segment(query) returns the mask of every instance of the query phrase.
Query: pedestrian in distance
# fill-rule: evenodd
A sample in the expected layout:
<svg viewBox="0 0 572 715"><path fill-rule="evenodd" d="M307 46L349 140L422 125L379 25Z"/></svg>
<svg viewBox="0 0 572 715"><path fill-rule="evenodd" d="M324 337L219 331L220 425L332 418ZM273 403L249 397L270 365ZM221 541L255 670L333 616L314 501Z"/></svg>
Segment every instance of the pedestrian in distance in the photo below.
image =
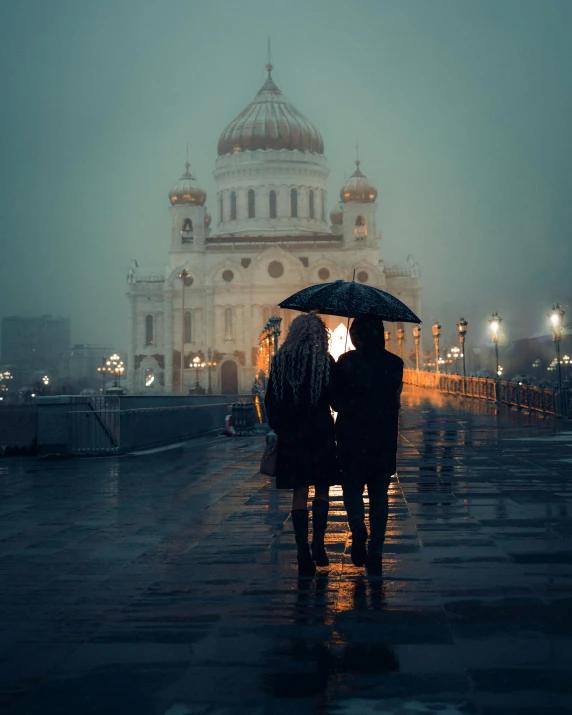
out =
<svg viewBox="0 0 572 715"><path fill-rule="evenodd" d="M329 340L325 324L315 312L295 317L283 344L273 359L265 399L268 424L277 433L276 466L276 488L281 489L293 489L293 496L291 513L297 548L297 558L300 575L312 576L317 566L328 566L329 562L324 542L329 506L329 487L340 483L341 478L336 452L334 423L330 407L330 384L335 362L328 352ZM315 497L312 503L312 542L310 551L308 500L310 485L315 487Z"/></svg>
<svg viewBox="0 0 572 715"><path fill-rule="evenodd" d="M388 489L391 477L396 471L396 461L399 409L403 375L403 360L385 349L384 326L381 318L374 316L359 316L352 321L350 335L355 349L342 355L335 366L330 394L332 407L337 412L336 433L339 460L341 465L344 503L352 536L351 557L355 566L367 565L370 574L381 575L382 553L388 516ZM369 545L365 517L363 495L366 484L369 498Z"/></svg>

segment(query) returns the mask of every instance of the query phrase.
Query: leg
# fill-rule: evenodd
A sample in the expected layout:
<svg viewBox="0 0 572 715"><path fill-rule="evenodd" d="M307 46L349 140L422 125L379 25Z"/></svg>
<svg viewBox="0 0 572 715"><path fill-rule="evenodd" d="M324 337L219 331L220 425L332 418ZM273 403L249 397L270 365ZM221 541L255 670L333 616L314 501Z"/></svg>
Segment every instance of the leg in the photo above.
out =
<svg viewBox="0 0 572 715"><path fill-rule="evenodd" d="M367 532L364 521L365 517L363 498L363 484L356 480L348 478L344 480L343 489L344 505L348 515L348 521L352 535L352 541L351 554L352 562L357 566L364 566L366 559L366 550Z"/></svg>
<svg viewBox="0 0 572 715"><path fill-rule="evenodd" d="M381 479L368 484L368 491L370 502L369 510L370 526L370 538L368 548L368 569L373 572L381 571L382 554L388 517L388 486L385 480Z"/></svg>
<svg viewBox="0 0 572 715"><path fill-rule="evenodd" d="M324 540L327 523L329 504L329 486L315 486L315 498L312 503L313 523L312 548L312 556L317 566L329 566L329 560L325 549Z"/></svg>
<svg viewBox="0 0 572 715"><path fill-rule="evenodd" d="M296 542L298 549L297 557L300 575L307 576L311 576L315 571L315 565L311 555L308 540L308 510L307 506L308 494L308 487L293 489L292 518Z"/></svg>

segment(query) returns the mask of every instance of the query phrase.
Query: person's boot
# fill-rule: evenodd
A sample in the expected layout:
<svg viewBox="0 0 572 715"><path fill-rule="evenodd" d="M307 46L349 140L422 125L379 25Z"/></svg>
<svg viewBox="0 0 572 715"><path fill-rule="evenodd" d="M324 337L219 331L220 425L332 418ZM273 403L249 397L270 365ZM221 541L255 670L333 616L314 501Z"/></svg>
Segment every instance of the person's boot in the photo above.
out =
<svg viewBox="0 0 572 715"><path fill-rule="evenodd" d="M365 523L360 522L351 526L352 539L351 554L352 563L356 566L361 567L366 563L367 555L366 547L368 535Z"/></svg>
<svg viewBox="0 0 572 715"><path fill-rule="evenodd" d="M296 509L291 512L296 542L298 549L297 558L300 576L312 576L315 572L316 567L311 555L308 540L308 509Z"/></svg>
<svg viewBox="0 0 572 715"><path fill-rule="evenodd" d="M329 501L316 499L312 503L313 529L311 553L314 560L317 566L324 567L329 565L329 560L325 549L324 540L327 523L329 505Z"/></svg>
<svg viewBox="0 0 572 715"><path fill-rule="evenodd" d="M368 486L370 501L369 519L370 523L370 537L368 546L366 567L369 575L379 577L382 575L382 558L385 535L388 517L388 502L387 489L385 485L377 484Z"/></svg>

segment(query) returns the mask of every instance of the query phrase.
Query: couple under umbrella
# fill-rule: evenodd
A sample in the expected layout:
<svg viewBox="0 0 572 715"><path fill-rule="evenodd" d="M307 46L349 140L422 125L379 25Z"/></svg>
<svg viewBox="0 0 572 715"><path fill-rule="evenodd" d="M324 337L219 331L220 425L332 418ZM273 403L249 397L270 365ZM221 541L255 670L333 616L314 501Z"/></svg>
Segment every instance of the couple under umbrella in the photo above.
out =
<svg viewBox="0 0 572 715"><path fill-rule="evenodd" d="M401 301L383 291L353 282L337 281L305 289L282 302L280 307L309 312L294 319L284 342L273 360L265 400L269 424L278 436L275 473L277 489L293 489L292 519L298 552L297 557L300 574L311 576L317 566L327 566L329 562L324 541L327 524L330 486L341 484L352 537L351 558L356 566L365 566L372 575L381 575L383 546L388 515L388 486L396 468L399 400L402 384L403 360L385 349L384 321L421 322ZM343 354L336 363L329 353L327 328L317 312L354 318L349 331L355 350ZM316 491L312 504L312 541L309 545L308 493L311 485ZM368 542L363 495L366 484L370 501ZM331 409L338 413L335 425Z"/></svg>

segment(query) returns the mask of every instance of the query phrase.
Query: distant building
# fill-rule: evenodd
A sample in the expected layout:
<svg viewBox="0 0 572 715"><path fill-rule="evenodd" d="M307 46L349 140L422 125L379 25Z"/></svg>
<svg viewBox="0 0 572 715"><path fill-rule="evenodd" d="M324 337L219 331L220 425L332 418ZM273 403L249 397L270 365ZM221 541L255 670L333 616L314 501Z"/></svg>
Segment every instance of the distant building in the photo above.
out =
<svg viewBox="0 0 572 715"><path fill-rule="evenodd" d="M27 318L19 317L4 317L1 324L2 362L16 366L23 370L57 370L62 355L70 346L70 319L45 315L40 317Z"/></svg>
<svg viewBox="0 0 572 715"><path fill-rule="evenodd" d="M187 162L184 174L169 192L171 229L167 244L169 263L165 270L142 271L135 260L127 276L129 305L128 382L133 391L155 390L186 393L199 378L204 388L207 377L191 368L193 359L205 360L212 354L212 385L215 392L232 393L250 391L257 370L259 335L271 316L281 316L283 336L296 313L278 308L278 303L304 286L341 279L354 280L393 292L420 316L421 292L419 268L410 256L404 265L386 265L381 255L381 234L377 225L377 191L361 170L359 160L349 180L341 188L339 201L328 213L327 180L329 173L320 131L287 101L271 76L272 65L267 65L268 77L252 102L221 132L214 174L217 187L212 216L206 209L206 192L198 186ZM323 316L328 328L334 332L345 319L333 316ZM400 325L387 325L393 331Z"/></svg>
<svg viewBox="0 0 572 715"><path fill-rule="evenodd" d="M77 344L66 350L63 354L60 361L58 370L60 379L64 382L68 381L74 383L87 381L96 384L103 379L97 369L103 366L104 359L110 356L114 351L112 347L95 345Z"/></svg>

